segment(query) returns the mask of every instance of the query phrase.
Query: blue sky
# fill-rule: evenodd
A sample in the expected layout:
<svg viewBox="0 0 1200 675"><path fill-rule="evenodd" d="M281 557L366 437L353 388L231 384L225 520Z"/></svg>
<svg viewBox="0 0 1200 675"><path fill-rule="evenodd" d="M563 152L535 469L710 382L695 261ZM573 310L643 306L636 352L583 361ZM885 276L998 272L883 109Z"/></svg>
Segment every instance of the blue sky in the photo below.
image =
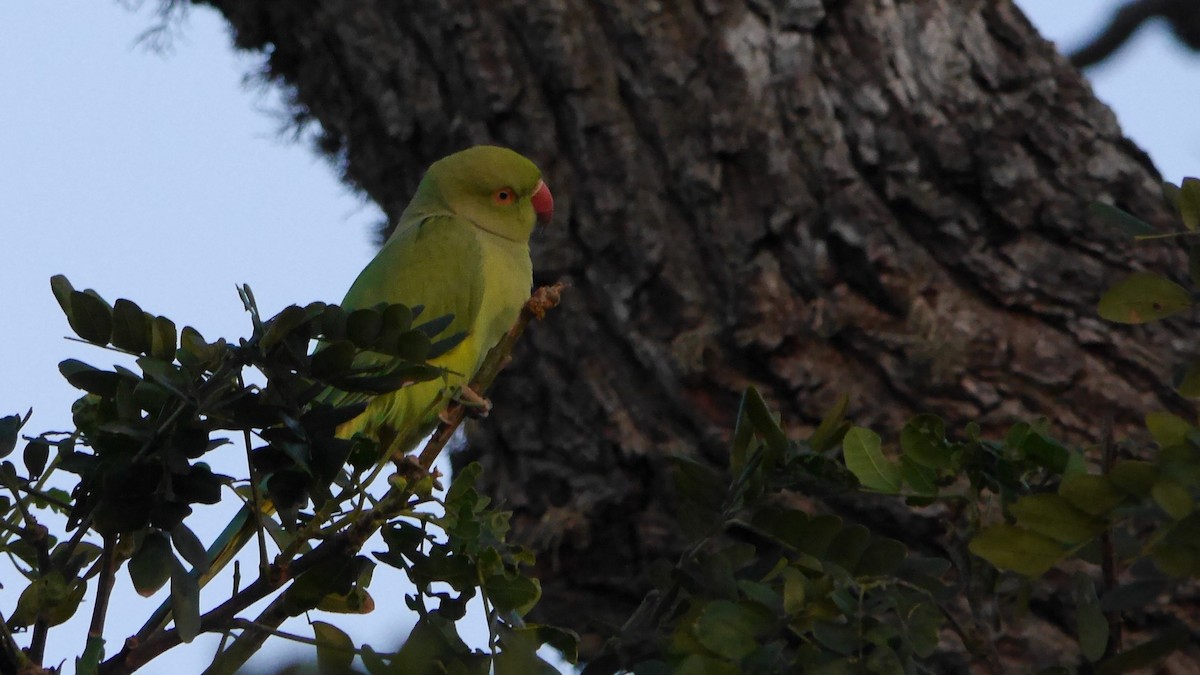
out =
<svg viewBox="0 0 1200 675"><path fill-rule="evenodd" d="M289 303L338 300L372 254L372 228L382 215L337 182L336 172L305 145L281 134L276 95L244 84L245 75L258 67L257 57L234 55L224 24L211 9L192 10L168 55L153 54L134 41L152 23L152 3L136 14L113 2L61 0L54 2L0 2L0 230L4 243L0 267L0 307L6 347L0 353L0 415L34 409L31 430L68 428L70 403L78 396L58 375L57 362L71 356L105 367L113 362L111 354L61 339L70 331L49 290L49 276L64 272L78 288L93 287L109 300L128 296L150 311L196 327L208 338L243 336L249 324L234 290L237 283L249 283L268 316ZM1200 172L1200 130L1192 118L1200 105L1200 59L1175 45L1161 25L1143 31L1116 61L1092 73L1097 94L1114 107L1127 133L1149 152L1169 179ZM1021 3L1044 34L1063 45L1075 45L1097 26L1116 0L1026 0ZM403 637L405 621L381 612L347 623L355 639L385 647ZM168 657L174 675L197 672L216 642L205 639ZM85 622L55 632L49 651L67 658L81 650ZM0 564L0 609L8 615L23 584ZM112 618L110 651L139 624L133 619ZM128 616L145 616L159 600L131 601ZM217 509L201 536L213 536L228 513ZM131 597L127 584L116 593ZM289 629L307 633L302 622Z"/></svg>

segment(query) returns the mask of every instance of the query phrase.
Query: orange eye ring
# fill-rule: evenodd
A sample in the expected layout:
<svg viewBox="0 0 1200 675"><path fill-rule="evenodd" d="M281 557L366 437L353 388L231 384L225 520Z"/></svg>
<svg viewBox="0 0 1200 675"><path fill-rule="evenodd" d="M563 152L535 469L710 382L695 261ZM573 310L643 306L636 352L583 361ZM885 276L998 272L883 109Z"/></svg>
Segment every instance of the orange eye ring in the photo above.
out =
<svg viewBox="0 0 1200 675"><path fill-rule="evenodd" d="M502 188L493 193L492 197L495 204L502 206L507 206L516 202L516 192L510 188Z"/></svg>

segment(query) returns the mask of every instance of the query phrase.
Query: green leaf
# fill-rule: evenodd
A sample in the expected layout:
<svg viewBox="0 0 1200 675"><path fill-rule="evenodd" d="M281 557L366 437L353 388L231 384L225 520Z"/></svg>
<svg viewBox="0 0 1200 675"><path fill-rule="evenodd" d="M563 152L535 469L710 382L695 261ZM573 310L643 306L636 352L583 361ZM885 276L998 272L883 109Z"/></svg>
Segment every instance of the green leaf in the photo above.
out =
<svg viewBox="0 0 1200 675"><path fill-rule="evenodd" d="M498 574L484 578L483 586L488 598L500 612L515 612L519 615L524 616L537 603L541 596L541 587L537 579L532 579L519 574Z"/></svg>
<svg viewBox="0 0 1200 675"><path fill-rule="evenodd" d="M1080 474L1065 477L1060 484L1058 492L1075 507L1084 512L1096 516L1105 515L1119 505L1125 499L1125 495L1115 487L1108 477L1100 475Z"/></svg>
<svg viewBox="0 0 1200 675"><path fill-rule="evenodd" d="M197 536L183 523L179 523L171 531L171 541L184 559L191 563L194 569L201 573L207 572L209 565L209 559L205 548Z"/></svg>
<svg viewBox="0 0 1200 675"><path fill-rule="evenodd" d="M346 337L361 349L370 348L379 338L382 328L382 314L374 309L357 309L348 315L346 323Z"/></svg>
<svg viewBox="0 0 1200 675"><path fill-rule="evenodd" d="M802 572L793 567L788 566L783 568L781 575L784 579L783 598L784 611L789 616L797 616L804 611L806 604L806 579Z"/></svg>
<svg viewBox="0 0 1200 675"><path fill-rule="evenodd" d="M852 427L843 438L843 449L846 466L866 488L889 494L895 494L900 491L901 479L898 467L887 460L881 450L881 440L878 434L868 429L860 427Z"/></svg>
<svg viewBox="0 0 1200 675"><path fill-rule="evenodd" d="M1030 430L1020 441L1019 448L1023 456L1052 471L1061 474L1065 472L1070 462L1071 452L1059 443L1039 432Z"/></svg>
<svg viewBox="0 0 1200 675"><path fill-rule="evenodd" d="M101 299L96 295L86 292L73 291L70 296L70 308L67 315L69 324L79 337L89 342L100 345L107 345L111 336L112 326L112 309Z"/></svg>
<svg viewBox="0 0 1200 675"><path fill-rule="evenodd" d="M346 340L339 340L324 344L311 355L311 370L314 377L325 378L345 375L351 369L357 350L353 342Z"/></svg>
<svg viewBox="0 0 1200 675"><path fill-rule="evenodd" d="M344 595L351 591L358 579L359 565L358 559L339 556L324 560L313 568L298 577L287 590L284 599L284 606L289 615L296 616L318 606L329 594Z"/></svg>
<svg viewBox="0 0 1200 675"><path fill-rule="evenodd" d="M890 575L907 556L908 550L904 544L896 540L887 538L877 538L872 540L860 557L857 565L853 571L856 577L862 577Z"/></svg>
<svg viewBox="0 0 1200 675"><path fill-rule="evenodd" d="M500 642L501 650L494 660L494 675L559 675L559 671L537 655L537 650L542 645L537 630L529 627L508 628L502 627L499 632L501 637Z"/></svg>
<svg viewBox="0 0 1200 675"><path fill-rule="evenodd" d="M307 313L305 309L295 305L290 305L282 310L267 323L265 333L261 339L260 344L263 350L269 350L284 339L306 321Z"/></svg>
<svg viewBox="0 0 1200 675"><path fill-rule="evenodd" d="M189 643L200 633L200 616L199 595L200 589L197 579L187 572L178 560L174 560L171 569L170 601L174 622L182 642Z"/></svg>
<svg viewBox="0 0 1200 675"><path fill-rule="evenodd" d="M311 624L316 642L318 672L325 673L342 673L349 672L356 653L354 643L348 635L336 626L322 621L313 621Z"/></svg>
<svg viewBox="0 0 1200 675"><path fill-rule="evenodd" d="M176 366L171 362L152 357L140 357L136 362L142 370L145 377L164 387L181 398L186 398L185 392L189 386L189 378Z"/></svg>
<svg viewBox="0 0 1200 675"><path fill-rule="evenodd" d="M399 334L391 342L384 345L386 351L406 360L414 362L421 362L426 360L431 350L432 344L428 336L417 330L411 330Z"/></svg>
<svg viewBox="0 0 1200 675"><path fill-rule="evenodd" d="M922 496L935 497L938 493L935 470L928 467L917 464L906 456L901 456L899 470L904 483L908 485L915 494Z"/></svg>
<svg viewBox="0 0 1200 675"><path fill-rule="evenodd" d="M51 289L65 316L70 314L70 298L74 290L73 286L65 276L61 275L53 275L50 280Z"/></svg>
<svg viewBox="0 0 1200 675"><path fill-rule="evenodd" d="M692 625L692 634L704 647L721 656L733 660L741 659L757 649L756 634L760 626L760 621L757 615L741 605L725 600L716 600L706 605Z"/></svg>
<svg viewBox="0 0 1200 675"><path fill-rule="evenodd" d="M985 528L969 542L969 551L999 568L1013 571L1031 577L1039 577L1051 568L1066 552L1060 544L1045 536L1009 524L998 524Z"/></svg>
<svg viewBox="0 0 1200 675"><path fill-rule="evenodd" d="M0 418L0 458L7 457L15 448L18 438L19 432L23 424L20 416L16 415L9 415Z"/></svg>
<svg viewBox="0 0 1200 675"><path fill-rule="evenodd" d="M1186 289L1158 274L1150 272L1136 272L1109 289L1102 297L1098 305L1098 313L1103 318L1117 323L1138 324L1160 319L1176 314L1189 308L1192 303L1190 294Z"/></svg>
<svg viewBox="0 0 1200 675"><path fill-rule="evenodd" d="M1134 496L1141 498L1148 496L1159 475L1159 468L1153 463L1140 460L1118 460L1108 474L1113 484L1119 489Z"/></svg>
<svg viewBox="0 0 1200 675"><path fill-rule="evenodd" d="M740 402L734 430L730 453L730 472L735 477L741 477L747 464L754 437L754 429L746 411L748 391L744 391Z"/></svg>
<svg viewBox="0 0 1200 675"><path fill-rule="evenodd" d="M871 542L871 533L865 526L855 524L844 528L834 536L825 552L824 558L839 565L847 571L855 570Z"/></svg>
<svg viewBox="0 0 1200 675"><path fill-rule="evenodd" d="M176 348L176 328L174 323L165 317L153 316L151 320L151 339L149 356L169 363L174 360Z"/></svg>
<svg viewBox="0 0 1200 675"><path fill-rule="evenodd" d="M111 397L115 396L121 377L117 372L101 370L75 359L67 359L59 363L59 371L68 382L73 386L89 393L104 397Z"/></svg>
<svg viewBox="0 0 1200 675"><path fill-rule="evenodd" d="M365 589L356 587L344 594L336 594L332 593L325 596L317 603L316 610L342 614L368 614L373 612L376 607L373 597Z"/></svg>
<svg viewBox="0 0 1200 675"><path fill-rule="evenodd" d="M1145 417L1146 426L1157 443L1164 448L1178 445L1185 442L1188 434L1195 429L1190 422L1175 414L1163 411L1148 413Z"/></svg>
<svg viewBox="0 0 1200 675"><path fill-rule="evenodd" d="M390 672L419 675L433 675L437 673L463 673L480 671L470 671L460 668L453 670L436 665L440 661L443 665L449 662L460 662L466 660L470 651L455 630L455 624L447 622L431 612L419 619L416 623L402 646L392 659Z"/></svg>
<svg viewBox="0 0 1200 675"><path fill-rule="evenodd" d="M1078 634L1081 650L1087 660L1094 662L1103 657L1109 639L1109 624L1101 609L1093 581L1090 576L1082 572L1076 572L1073 577L1073 593L1076 606L1076 617Z"/></svg>
<svg viewBox="0 0 1200 675"><path fill-rule="evenodd" d="M140 545L130 560L128 566L129 575L137 593L144 598L154 594L170 579L173 566L177 563L166 535L156 531L151 531L144 536Z"/></svg>
<svg viewBox="0 0 1200 675"><path fill-rule="evenodd" d="M138 354L143 354L148 351L151 343L152 320L137 304L129 300L121 298L115 301L113 311L112 334L111 341L115 347Z"/></svg>
<svg viewBox="0 0 1200 675"><path fill-rule="evenodd" d="M1029 530L1067 544L1076 544L1089 540L1103 530L1104 522L1082 512L1063 496L1056 494L1036 494L1023 497L1010 506L1010 511L1017 520L1017 524Z"/></svg>
<svg viewBox="0 0 1200 675"><path fill-rule="evenodd" d="M832 541L842 530L842 520L838 517L831 514L823 514L811 518L804 522L802 526L795 528L793 543L798 549L815 557L824 558Z"/></svg>
<svg viewBox="0 0 1200 675"><path fill-rule="evenodd" d="M785 433L776 421L767 404L755 387L748 387L745 393L744 400L746 415L776 460L781 459L788 448L788 440ZM766 462L766 466L771 466L775 462Z"/></svg>
<svg viewBox="0 0 1200 675"><path fill-rule="evenodd" d="M858 651L860 643L858 632L846 625L823 620L819 620L814 623L812 628L813 636L821 645L838 654L851 654ZM855 672L853 669L845 672Z"/></svg>
<svg viewBox="0 0 1200 675"><path fill-rule="evenodd" d="M1088 207L1092 215L1102 220L1107 224L1114 226L1133 237L1157 233L1156 229L1148 223L1117 207L1101 202L1092 202Z"/></svg>
<svg viewBox="0 0 1200 675"><path fill-rule="evenodd" d="M43 439L37 438L28 442L23 453L23 461L28 473L29 477L35 479L40 477L47 463L49 451L49 443Z"/></svg>
<svg viewBox="0 0 1200 675"><path fill-rule="evenodd" d="M851 426L844 419L849 401L848 395L843 394L834 406L827 411L819 425L807 442L814 452L822 453L837 446Z"/></svg>
<svg viewBox="0 0 1200 675"><path fill-rule="evenodd" d="M1181 184L1177 199L1177 203L1181 219L1188 231L1195 231L1200 223L1200 179L1189 177L1185 177Z"/></svg>
<svg viewBox="0 0 1200 675"><path fill-rule="evenodd" d="M1156 504L1174 520L1181 520L1192 513L1194 505L1190 492L1183 486L1170 478L1161 478L1152 486L1151 495Z"/></svg>
<svg viewBox="0 0 1200 675"><path fill-rule="evenodd" d="M930 414L922 414L914 417L907 422L901 432L900 443L904 455L920 465L935 469L957 469L957 463L945 438L945 423L941 418Z"/></svg>

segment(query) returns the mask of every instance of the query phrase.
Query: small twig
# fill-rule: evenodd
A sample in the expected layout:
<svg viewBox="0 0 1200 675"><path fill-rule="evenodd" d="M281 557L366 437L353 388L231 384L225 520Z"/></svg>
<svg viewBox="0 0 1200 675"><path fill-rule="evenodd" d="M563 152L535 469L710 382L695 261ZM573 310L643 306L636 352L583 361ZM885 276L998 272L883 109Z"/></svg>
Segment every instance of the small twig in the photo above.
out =
<svg viewBox="0 0 1200 675"><path fill-rule="evenodd" d="M240 628L244 630L261 630L273 636L282 638L294 642L315 646L322 646L322 644L316 639L276 629L252 620L238 618L232 622L232 628ZM348 648L340 647L334 647L346 653L362 654L363 650L353 647Z"/></svg>
<svg viewBox="0 0 1200 675"><path fill-rule="evenodd" d="M234 567L233 576L233 591L232 595L235 595L239 592L241 579L240 566L240 562L234 559L233 563ZM231 636L229 632L224 632L217 648L215 654L219 655L225 651L227 646L228 641Z"/></svg>
<svg viewBox="0 0 1200 675"><path fill-rule="evenodd" d="M101 556L101 565L96 598L91 621L88 633L89 637L102 638L112 589L115 582L116 563L115 558L115 541L113 537L104 537Z"/></svg>
<svg viewBox="0 0 1200 675"><path fill-rule="evenodd" d="M26 525L27 530L31 532L35 531L38 526L37 520L29 511L25 502L21 498L19 492L19 486L13 481L9 480L10 476L6 473L0 473L5 486L12 494L14 498L14 502Z"/></svg>
<svg viewBox="0 0 1200 675"><path fill-rule="evenodd" d="M268 565L268 557L264 532L263 521L262 498L258 487L259 477L253 465L251 454L252 445L250 429L243 429L243 437L247 463L247 468L250 481L251 500L256 527L256 535L259 551L259 566L260 574ZM239 370L237 377L237 382L240 389L245 389L244 378Z"/></svg>
<svg viewBox="0 0 1200 675"><path fill-rule="evenodd" d="M69 511L73 505L36 488L25 485L21 485L16 488L27 494Z"/></svg>
<svg viewBox="0 0 1200 675"><path fill-rule="evenodd" d="M277 627L290 615L288 608L288 593L285 591L274 599L259 615L253 622L242 619L232 619L232 626L241 626L243 631L226 650L222 651L204 671L202 675L233 675L255 653L260 649L265 641L277 631Z"/></svg>

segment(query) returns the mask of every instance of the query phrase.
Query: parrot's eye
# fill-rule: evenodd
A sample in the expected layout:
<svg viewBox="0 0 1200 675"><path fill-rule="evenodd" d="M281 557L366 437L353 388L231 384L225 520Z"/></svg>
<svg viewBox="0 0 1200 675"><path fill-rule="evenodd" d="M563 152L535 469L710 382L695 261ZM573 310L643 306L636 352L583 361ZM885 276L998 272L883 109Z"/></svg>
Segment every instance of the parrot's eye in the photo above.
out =
<svg viewBox="0 0 1200 675"><path fill-rule="evenodd" d="M504 206L510 205L515 202L516 196L515 191L510 188L503 188L493 193L493 200L497 205Z"/></svg>

